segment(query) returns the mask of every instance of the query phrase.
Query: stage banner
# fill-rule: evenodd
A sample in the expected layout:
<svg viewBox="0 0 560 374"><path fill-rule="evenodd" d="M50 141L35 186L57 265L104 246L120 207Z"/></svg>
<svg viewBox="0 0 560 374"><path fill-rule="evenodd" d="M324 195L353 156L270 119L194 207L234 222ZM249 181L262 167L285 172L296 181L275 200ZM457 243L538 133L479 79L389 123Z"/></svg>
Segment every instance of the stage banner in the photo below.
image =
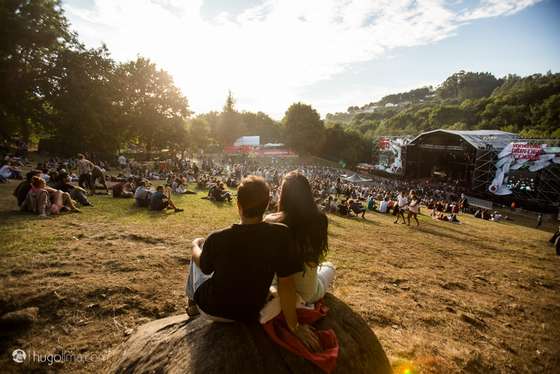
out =
<svg viewBox="0 0 560 374"><path fill-rule="evenodd" d="M379 153L379 158L377 164L373 166L377 170L392 174L402 174L402 147L409 142L407 138L398 138L380 137L377 144Z"/></svg>
<svg viewBox="0 0 560 374"><path fill-rule="evenodd" d="M508 176L511 171L527 168L531 172L536 172L545 168L553 164L560 164L560 147L550 146L546 144L539 144L524 142L514 142L507 145L498 155L498 160L495 165L496 167L496 173L494 178L488 188L490 192L496 195L507 195L512 194L512 190L508 186Z"/></svg>
<svg viewBox="0 0 560 374"><path fill-rule="evenodd" d="M539 155L541 154L543 149L543 145L538 144L518 143L512 143L512 150L511 154L515 160L523 159L530 160L534 161L539 159Z"/></svg>

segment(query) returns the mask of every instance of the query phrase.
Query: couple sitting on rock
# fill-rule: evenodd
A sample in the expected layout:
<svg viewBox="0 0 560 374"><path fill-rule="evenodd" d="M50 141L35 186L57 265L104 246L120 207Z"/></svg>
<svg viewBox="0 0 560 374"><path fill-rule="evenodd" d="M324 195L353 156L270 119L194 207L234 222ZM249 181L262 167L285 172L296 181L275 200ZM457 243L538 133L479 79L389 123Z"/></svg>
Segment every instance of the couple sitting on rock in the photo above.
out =
<svg viewBox="0 0 560 374"><path fill-rule="evenodd" d="M296 304L301 301L313 303L323 298L334 277L334 266L329 263L321 263L328 249L327 242L328 221L326 215L317 209L308 180L296 170L285 175L281 188L277 212L262 218L269 202L270 190L263 178L252 176L243 179L237 189L237 204L241 222L211 234L206 239L200 238L194 240L186 293L189 299L187 313L192 316L201 313L212 320L224 322L238 321L249 322L263 320L261 311L270 300L271 285L276 288L280 306L289 329L312 351L321 350L318 339L309 325L299 324L296 312Z"/></svg>

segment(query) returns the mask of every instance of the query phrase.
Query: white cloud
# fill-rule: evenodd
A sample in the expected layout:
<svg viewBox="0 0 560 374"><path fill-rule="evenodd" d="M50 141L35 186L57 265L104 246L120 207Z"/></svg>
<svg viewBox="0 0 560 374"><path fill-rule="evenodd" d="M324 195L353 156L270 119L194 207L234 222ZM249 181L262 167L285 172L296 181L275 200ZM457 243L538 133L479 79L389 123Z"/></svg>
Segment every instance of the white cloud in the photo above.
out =
<svg viewBox="0 0 560 374"><path fill-rule="evenodd" d="M442 0L372 0L270 0L236 15L224 13L208 21L201 16L202 0L95 0L92 9L82 9L69 3L64 5L73 26L87 45L94 46L105 41L116 60L133 59L139 54L150 58L173 75L177 84L187 96L193 109L198 112L221 108L228 89L232 90L241 109L265 111L278 118L291 103L303 99L301 93L305 87L343 72L353 64L367 61L384 56L394 48L416 46L435 42L450 36L465 22L480 18L511 14L531 5L539 0L500 1L484 0L476 7L459 12L454 11ZM322 113L345 108L335 104L337 94L333 94L333 100L315 104Z"/></svg>

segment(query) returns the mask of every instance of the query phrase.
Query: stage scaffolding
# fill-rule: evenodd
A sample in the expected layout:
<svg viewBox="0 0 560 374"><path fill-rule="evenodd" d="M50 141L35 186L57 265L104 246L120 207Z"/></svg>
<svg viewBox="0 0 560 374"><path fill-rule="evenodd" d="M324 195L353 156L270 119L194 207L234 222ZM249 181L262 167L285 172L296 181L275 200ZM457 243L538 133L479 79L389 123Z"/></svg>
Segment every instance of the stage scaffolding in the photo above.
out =
<svg viewBox="0 0 560 374"><path fill-rule="evenodd" d="M496 174L496 164L500 152L510 143L519 142L560 147L560 139L522 139L514 134L490 130L468 131L434 130L419 135L410 142L403 151L404 160L403 167L407 177L414 177L414 170L421 161L422 157L421 149L443 149L453 150L460 138L474 148L475 156L470 168L470 177L468 181L472 195L504 204L515 202L519 205L534 209L552 211L557 210L560 203L560 164L554 163L536 172L530 172L526 169L516 171L510 170L508 183L512 183L512 194L500 196L491 193L488 189ZM517 185L511 181L520 181Z"/></svg>

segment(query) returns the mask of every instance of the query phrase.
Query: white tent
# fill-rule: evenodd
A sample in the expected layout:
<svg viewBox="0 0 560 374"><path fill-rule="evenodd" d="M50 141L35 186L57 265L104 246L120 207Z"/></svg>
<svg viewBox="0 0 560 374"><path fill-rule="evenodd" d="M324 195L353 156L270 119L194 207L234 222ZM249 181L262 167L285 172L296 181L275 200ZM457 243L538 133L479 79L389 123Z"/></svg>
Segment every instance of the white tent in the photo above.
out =
<svg viewBox="0 0 560 374"><path fill-rule="evenodd" d="M260 144L260 136L243 136L239 138L234 142L234 146L259 146Z"/></svg>
<svg viewBox="0 0 560 374"><path fill-rule="evenodd" d="M356 183L370 182L372 181L371 179L367 179L362 177L357 174L353 174L353 175L346 178L344 178L344 180L349 182Z"/></svg>

